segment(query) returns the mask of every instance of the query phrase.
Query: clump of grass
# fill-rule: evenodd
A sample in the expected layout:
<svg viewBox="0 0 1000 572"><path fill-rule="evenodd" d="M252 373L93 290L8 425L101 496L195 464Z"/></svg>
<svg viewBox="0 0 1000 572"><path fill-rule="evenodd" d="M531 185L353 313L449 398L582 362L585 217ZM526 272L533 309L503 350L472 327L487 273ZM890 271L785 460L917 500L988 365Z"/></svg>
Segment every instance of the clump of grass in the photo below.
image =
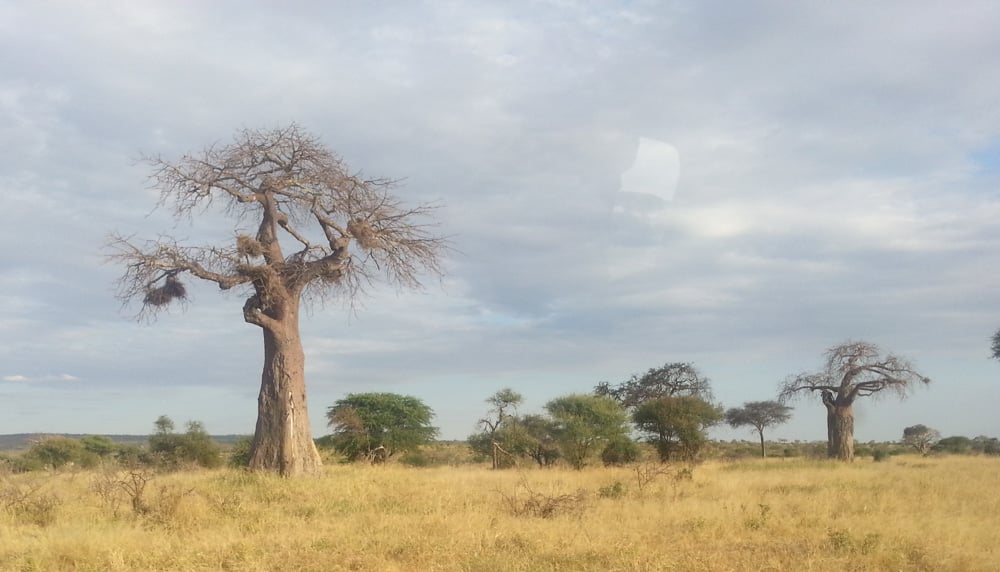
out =
<svg viewBox="0 0 1000 572"><path fill-rule="evenodd" d="M33 482L26 483L5 483L0 486L0 508L17 522L44 527L52 525L56 522L58 510L62 503L61 499L54 494L44 491L41 483Z"/></svg>
<svg viewBox="0 0 1000 572"><path fill-rule="evenodd" d="M598 496L602 498L618 499L627 495L627 487L619 480L598 489Z"/></svg>

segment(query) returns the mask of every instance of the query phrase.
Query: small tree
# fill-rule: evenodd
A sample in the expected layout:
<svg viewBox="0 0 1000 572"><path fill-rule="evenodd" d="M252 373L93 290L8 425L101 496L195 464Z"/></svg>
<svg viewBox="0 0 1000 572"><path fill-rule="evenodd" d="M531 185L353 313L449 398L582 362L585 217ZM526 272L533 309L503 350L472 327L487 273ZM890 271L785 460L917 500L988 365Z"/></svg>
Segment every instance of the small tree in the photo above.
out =
<svg viewBox="0 0 1000 572"><path fill-rule="evenodd" d="M510 431L500 432L502 426L508 425L516 419L515 415L517 407L523 402L523 396L510 388L505 388L498 391L485 401L492 406L486 417L479 420L479 424L489 439L489 446L493 469L500 468L502 451L509 451L511 443L503 443L504 439L497 439L504 436L513 437L515 432Z"/></svg>
<svg viewBox="0 0 1000 572"><path fill-rule="evenodd" d="M666 462L677 455L690 460L697 456L706 440L706 429L721 420L723 414L720 408L700 398L692 396L664 397L643 402L633 413L632 419L639 431L645 434L648 441L656 446L661 461Z"/></svg>
<svg viewBox="0 0 1000 572"><path fill-rule="evenodd" d="M438 430L430 424L434 416L433 411L418 398L391 393L361 393L351 394L329 407L327 413L328 425L334 429L332 440L334 447L352 461L364 458L375 459L375 451L384 451L385 458L430 442L437 436Z"/></svg>
<svg viewBox="0 0 1000 572"><path fill-rule="evenodd" d="M933 446L939 441L941 437L939 432L924 425L920 424L904 428L902 442L902 444L912 447L920 453L925 456L929 453Z"/></svg>
<svg viewBox="0 0 1000 572"><path fill-rule="evenodd" d="M885 355L877 345L861 341L849 341L829 349L826 354L826 364L820 372L804 373L789 377L780 387L779 400L783 403L807 393L819 394L827 412L828 445L827 456L853 462L854 454L854 418L853 407L856 400L862 397L878 398L890 393L904 399L914 387L930 383L930 379L917 372L909 360L890 353Z"/></svg>
<svg viewBox="0 0 1000 572"><path fill-rule="evenodd" d="M765 428L786 423L790 418L792 408L775 401L764 401L762 402L746 402L741 408L732 408L726 411L725 420L731 427L752 426L759 435L762 459L766 456L764 432Z"/></svg>
<svg viewBox="0 0 1000 572"><path fill-rule="evenodd" d="M627 435L626 421L627 417L621 406L611 398L588 395L570 395L555 399L546 404L545 408L552 417L554 435L560 446L564 458L576 469L582 469L586 464L590 456L601 450L606 443Z"/></svg>
<svg viewBox="0 0 1000 572"><path fill-rule="evenodd" d="M103 459L111 458L119 449L118 445L109 437L100 435L87 435L80 439L82 446L88 451Z"/></svg>
<svg viewBox="0 0 1000 572"><path fill-rule="evenodd" d="M421 272L439 273L439 254L445 244L421 222L431 209L427 206L405 207L390 192L393 181L367 178L351 171L338 156L296 125L275 130L241 130L230 145L208 147L203 152L170 161L155 157L148 161L153 168L152 185L160 191L160 203L172 208L176 219L187 219L217 205L234 220L230 242L203 246L182 245L170 236L143 242L117 234L110 238L111 259L124 267L118 294L123 303L141 302L138 318L151 317L174 301L184 301L187 291L181 279L187 276L216 284L220 289L241 291L246 296L241 316L244 321L261 329L264 350L256 427L250 453L250 468L289 476L320 472L321 461L312 439L306 399L304 355L299 325L301 299L321 301L332 294L352 300L380 276L400 287L419 287Z"/></svg>
<svg viewBox="0 0 1000 572"><path fill-rule="evenodd" d="M647 401L664 397L687 396L700 397L707 401L712 401L712 393L709 379L703 376L692 363L673 362L657 368L652 368L640 376L634 374L629 380L613 386L607 382L601 382L594 389L595 395L610 397L614 399L627 409L631 410Z"/></svg>
<svg viewBox="0 0 1000 572"><path fill-rule="evenodd" d="M512 443L510 450L517 454L529 457L535 461L539 467L551 467L562 457L557 438L558 425L554 421L541 415L532 414L519 417L511 426L515 435L508 440Z"/></svg>
<svg viewBox="0 0 1000 572"><path fill-rule="evenodd" d="M994 359L1000 360L1000 329L992 336L991 353L991 357Z"/></svg>

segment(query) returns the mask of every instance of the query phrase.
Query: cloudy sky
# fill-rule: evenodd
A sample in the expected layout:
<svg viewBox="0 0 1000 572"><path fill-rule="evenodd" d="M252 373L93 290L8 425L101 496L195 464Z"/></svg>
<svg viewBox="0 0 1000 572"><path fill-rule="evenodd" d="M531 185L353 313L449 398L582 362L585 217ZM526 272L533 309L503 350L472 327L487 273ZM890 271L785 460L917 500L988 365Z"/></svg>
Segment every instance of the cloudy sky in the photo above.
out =
<svg viewBox="0 0 1000 572"><path fill-rule="evenodd" d="M905 402L860 403L857 439L898 440L905 426L923 422L948 435L999 435L1000 363L989 360L989 338L1000 325L1000 12L997 3L589 2L566 0L471 5L459 2L206 2L0 2L0 241L0 432L146 433L159 414L203 421L212 433L252 432L262 357L260 331L242 321L242 299L195 285L191 304L150 324L137 324L113 297L119 269L104 262L106 236L113 231L147 238L166 232L195 244L232 233L234 224L210 212L202 222L176 222L156 207L141 154L175 157L230 138L238 127L269 128L297 122L366 174L403 179L398 192L407 202L439 201L441 232L454 238L445 278L418 292L374 291L353 317L338 303L313 308L303 326L314 432L325 435L324 409L348 392L389 391L417 395L436 410L444 438L462 438L473 431L487 396L507 385L525 394L525 411L538 410L550 399L677 360L695 362L726 406L773 398L786 375L819 367L826 348L848 339L865 339L911 358L934 383ZM819 402L805 400L773 437L812 440L825 438L825 414ZM719 429L717 438L752 438L748 433Z"/></svg>

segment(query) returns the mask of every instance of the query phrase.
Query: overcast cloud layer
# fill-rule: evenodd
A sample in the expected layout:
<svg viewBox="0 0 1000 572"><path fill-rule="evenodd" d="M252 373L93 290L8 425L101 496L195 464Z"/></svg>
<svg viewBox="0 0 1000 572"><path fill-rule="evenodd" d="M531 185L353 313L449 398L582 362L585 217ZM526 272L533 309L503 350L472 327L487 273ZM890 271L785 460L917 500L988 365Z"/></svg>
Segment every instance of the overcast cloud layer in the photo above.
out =
<svg viewBox="0 0 1000 572"><path fill-rule="evenodd" d="M937 3L593 2L557 1L470 6L457 2L343 3L159 2L0 2L0 193L4 197L0 260L0 432L145 433L159 414L203 421L212 433L252 432L262 356L259 329L242 323L242 299L198 286L188 307L147 326L133 322L112 297L119 269L102 262L104 237L111 231L150 237L164 231L197 243L232 233L233 225L210 213L207 224L175 223L156 206L140 154L178 155L229 139L238 127L267 128L297 122L367 174L403 179L399 192L408 201L440 201L441 232L454 237L446 278L421 292L376 291L353 318L337 303L314 309L304 325L313 430L324 435L324 409L347 392L390 391L417 395L435 409L445 438L471 434L488 395L507 385L526 395L526 410L537 410L549 399L673 361L693 361L712 381L724 405L773 398L784 376L820 366L823 350L847 339L866 339L912 358L934 384L906 402L859 405L857 439L898 440L905 426L923 422L947 435L1000 435L993 404L1000 400L1000 364L989 360L989 339L1000 323L1000 6L990 2ZM812 440L825 437L823 406L806 400L775 437ZM751 436L719 429L719 438Z"/></svg>

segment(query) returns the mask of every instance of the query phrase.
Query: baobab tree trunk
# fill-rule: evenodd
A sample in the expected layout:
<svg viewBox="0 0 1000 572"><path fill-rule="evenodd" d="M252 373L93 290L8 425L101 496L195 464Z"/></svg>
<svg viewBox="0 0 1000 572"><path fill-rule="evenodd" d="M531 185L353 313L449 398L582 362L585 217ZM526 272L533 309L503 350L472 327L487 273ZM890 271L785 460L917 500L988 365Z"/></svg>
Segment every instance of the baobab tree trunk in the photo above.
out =
<svg viewBox="0 0 1000 572"><path fill-rule="evenodd" d="M854 460L854 419L852 406L828 406L828 457L850 462Z"/></svg>
<svg viewBox="0 0 1000 572"><path fill-rule="evenodd" d="M304 373L304 356L297 321L297 315L293 315L278 323L277 327L263 327L265 357L258 403L258 416L249 466L253 470L276 472L283 476L294 476L320 473L322 464L312 438L307 408Z"/></svg>

